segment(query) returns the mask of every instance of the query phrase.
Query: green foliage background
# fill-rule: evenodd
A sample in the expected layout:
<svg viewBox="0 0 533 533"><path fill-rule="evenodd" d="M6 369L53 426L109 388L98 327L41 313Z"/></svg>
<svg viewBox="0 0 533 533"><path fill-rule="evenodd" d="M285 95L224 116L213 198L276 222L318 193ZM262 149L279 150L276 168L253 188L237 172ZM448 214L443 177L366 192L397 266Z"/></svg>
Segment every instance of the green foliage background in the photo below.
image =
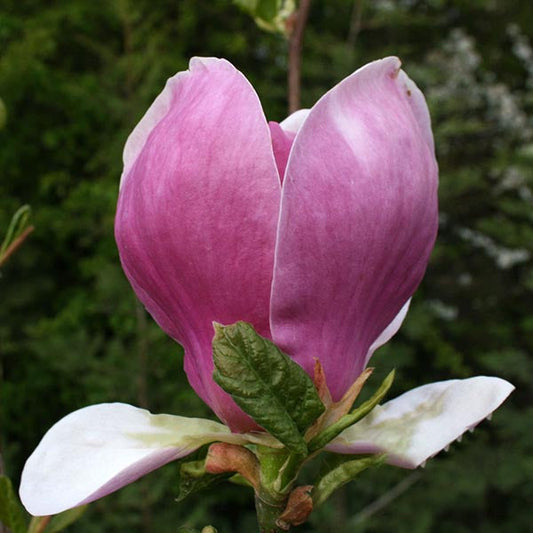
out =
<svg viewBox="0 0 533 533"><path fill-rule="evenodd" d="M213 416L191 390L182 371L181 349L163 335L135 299L121 271L113 237L113 220L124 140L171 74L186 68L190 55L214 55L228 58L245 73L257 89L269 119L282 120L286 106L286 43L282 37L262 32L231 1L131 0L48 2L33 0L3 0L0 12L0 97L6 107L6 124L0 132L0 228L6 228L12 213L22 204L31 203L36 231L0 273L0 443L5 470L17 483L24 461L49 426L68 412L94 402L121 401L147 407L154 412ZM408 73L424 91L431 107L441 172L441 229L428 272L403 329L374 359L377 384L393 366L399 370L393 394L430 381L482 374L502 376L518 387L510 400L474 433L415 473L390 467L367 472L318 510L301 532L513 532L529 530L533 517L533 441L531 428L533 383L533 153L531 112L533 107L533 3L519 0L375 0L314 0L305 37L303 69L303 104L308 107L331 86L369 60L392 54L400 56ZM255 531L252 496L242 487L224 486L191 498L190 502L175 504L176 467L172 464L94 505L70 530L78 532L161 532L213 524L220 532Z"/></svg>

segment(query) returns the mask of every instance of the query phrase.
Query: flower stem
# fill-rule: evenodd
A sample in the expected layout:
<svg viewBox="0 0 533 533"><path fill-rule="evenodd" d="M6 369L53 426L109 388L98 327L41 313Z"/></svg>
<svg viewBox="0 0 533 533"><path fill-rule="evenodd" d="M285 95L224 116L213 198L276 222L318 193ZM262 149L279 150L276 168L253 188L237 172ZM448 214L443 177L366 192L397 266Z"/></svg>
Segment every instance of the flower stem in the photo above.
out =
<svg viewBox="0 0 533 533"><path fill-rule="evenodd" d="M50 516L41 516L39 517L33 517L29 525L28 529L28 533L43 533L50 521L52 517Z"/></svg>
<svg viewBox="0 0 533 533"><path fill-rule="evenodd" d="M286 501L286 497L277 502L264 500L259 494L256 494L255 499L255 503L258 523L260 528L260 533L282 533L289 530L287 525L282 528L278 525L278 519L285 509Z"/></svg>
<svg viewBox="0 0 533 533"><path fill-rule="evenodd" d="M290 530L290 524L280 518L286 509L290 494L294 486L299 471L306 457L301 455L294 454L285 449L281 450L258 445L256 452L259 461L260 477L259 486L256 491L255 501L258 521L261 533L278 533Z"/></svg>
<svg viewBox="0 0 533 533"><path fill-rule="evenodd" d="M0 266L2 266L9 258L22 244L29 234L34 230L34 226L29 226L12 242L0 257Z"/></svg>
<svg viewBox="0 0 533 533"><path fill-rule="evenodd" d="M301 60L303 40L303 35L309 12L311 0L301 0L299 6L296 16L296 21L289 42L288 88L289 114L300 109L301 65Z"/></svg>

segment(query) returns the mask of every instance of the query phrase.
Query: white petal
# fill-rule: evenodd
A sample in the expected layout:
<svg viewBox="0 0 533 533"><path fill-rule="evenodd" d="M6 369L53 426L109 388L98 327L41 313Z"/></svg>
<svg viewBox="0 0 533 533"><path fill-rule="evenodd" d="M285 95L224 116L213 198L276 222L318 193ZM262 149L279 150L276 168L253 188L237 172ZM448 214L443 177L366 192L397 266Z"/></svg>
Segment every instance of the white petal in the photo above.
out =
<svg viewBox="0 0 533 533"><path fill-rule="evenodd" d="M286 132L296 134L309 114L310 109L301 109L296 111L290 115L284 120L280 124L281 128Z"/></svg>
<svg viewBox="0 0 533 533"><path fill-rule="evenodd" d="M387 462L405 468L415 468L437 453L492 413L507 397L514 389L513 385L500 378L480 376L463 380L452 380L434 383L414 389L376 408L364 419L346 430L327 446L327 450L339 453L388 453Z"/></svg>
<svg viewBox="0 0 533 533"><path fill-rule="evenodd" d="M38 516L56 514L70 508L94 501L130 483L169 462L187 455L206 443L221 440L238 444L246 442L244 436L232 434L226 426L210 420L164 415L153 415L148 411L125 404L114 403L90 406L71 413L53 426L45 435L36 449L27 461L22 474L20 489L21 500L30 513Z"/></svg>
<svg viewBox="0 0 533 533"><path fill-rule="evenodd" d="M411 299L409 299L403 306L400 310L396 316L391 322L383 331L373 343L370 347L367 354L366 363L367 363L375 351L379 348L385 344L397 333L403 322L407 314L410 305Z"/></svg>

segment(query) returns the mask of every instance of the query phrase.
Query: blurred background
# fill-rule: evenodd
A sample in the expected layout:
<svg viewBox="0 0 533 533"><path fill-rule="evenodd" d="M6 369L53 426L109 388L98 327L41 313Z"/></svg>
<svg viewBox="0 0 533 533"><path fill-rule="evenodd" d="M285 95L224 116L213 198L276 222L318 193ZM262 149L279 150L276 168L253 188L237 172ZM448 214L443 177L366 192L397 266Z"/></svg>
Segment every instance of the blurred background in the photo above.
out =
<svg viewBox="0 0 533 533"><path fill-rule="evenodd" d="M25 460L45 432L58 419L77 408L96 402L125 401L158 412L213 417L212 413L194 394L182 372L182 350L162 333L137 302L121 270L113 236L113 221L124 141L169 76L186 67L192 55L226 57L242 70L255 86L270 120L282 120L286 114L287 43L282 36L263 32L229 0L145 0L71 1L3 0L0 9L0 97L5 107L5 124L0 133L0 233L4 232L15 209L26 203L32 206L35 231L0 272L0 447L6 473L17 483ZM512 381L518 389L492 419L416 472L387 467L366 472L332 498L300 531L325 533L370 532L531 532L533 505L533 297L533 2L526 0L313 0L304 40L302 105L309 108L325 91L366 62L391 54L400 56L406 71L424 91L431 109L440 169L441 231L428 271L401 332L374 357L374 386L393 367L398 372L391 396L432 381L494 374ZM78 532L166 532L212 524L222 533L256 530L252 495L244 488L225 485L176 504L176 465L170 464L131 486L94 504L70 530Z"/></svg>

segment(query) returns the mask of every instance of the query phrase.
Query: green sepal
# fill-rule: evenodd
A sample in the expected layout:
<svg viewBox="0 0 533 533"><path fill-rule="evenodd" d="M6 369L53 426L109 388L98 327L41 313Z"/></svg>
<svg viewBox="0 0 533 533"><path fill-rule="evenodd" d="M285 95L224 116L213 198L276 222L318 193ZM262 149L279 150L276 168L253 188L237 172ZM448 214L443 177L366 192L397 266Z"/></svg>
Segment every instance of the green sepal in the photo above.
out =
<svg viewBox="0 0 533 533"><path fill-rule="evenodd" d="M317 507L323 503L333 492L352 480L363 471L370 467L380 466L384 463L386 458L385 454L375 455L354 459L354 455L333 455L325 462L327 467L326 471L315 485L312 494L313 502L313 506Z"/></svg>
<svg viewBox="0 0 533 533"><path fill-rule="evenodd" d="M178 494L176 498L176 502L181 502L187 497L194 493L201 491L217 484L231 477L233 473L215 474L210 474L205 471L205 456L204 459L183 461L179 466L178 473Z"/></svg>
<svg viewBox="0 0 533 533"><path fill-rule="evenodd" d="M315 386L304 370L269 340L260 336L251 325L244 322L239 322L229 326L215 325L216 334L213 340L213 356L215 367L213 378L251 418L282 443L291 451L298 454L307 454L307 448L303 435L308 427L324 412L325 408L318 395Z"/></svg>
<svg viewBox="0 0 533 533"><path fill-rule="evenodd" d="M55 533L63 530L70 525L77 521L84 513L87 509L89 505L84 505L71 509L67 510L53 517L50 522L46 528L46 533Z"/></svg>
<svg viewBox="0 0 533 533"><path fill-rule="evenodd" d="M25 533L27 528L27 521L26 514L13 488L11 481L7 476L1 475L0 478L0 522L4 524L13 533Z"/></svg>
<svg viewBox="0 0 533 533"><path fill-rule="evenodd" d="M343 431L360 420L373 410L382 400L389 390L393 382L395 374L395 369L388 374L372 397L328 427L309 442L309 451L312 452L323 448Z"/></svg>

